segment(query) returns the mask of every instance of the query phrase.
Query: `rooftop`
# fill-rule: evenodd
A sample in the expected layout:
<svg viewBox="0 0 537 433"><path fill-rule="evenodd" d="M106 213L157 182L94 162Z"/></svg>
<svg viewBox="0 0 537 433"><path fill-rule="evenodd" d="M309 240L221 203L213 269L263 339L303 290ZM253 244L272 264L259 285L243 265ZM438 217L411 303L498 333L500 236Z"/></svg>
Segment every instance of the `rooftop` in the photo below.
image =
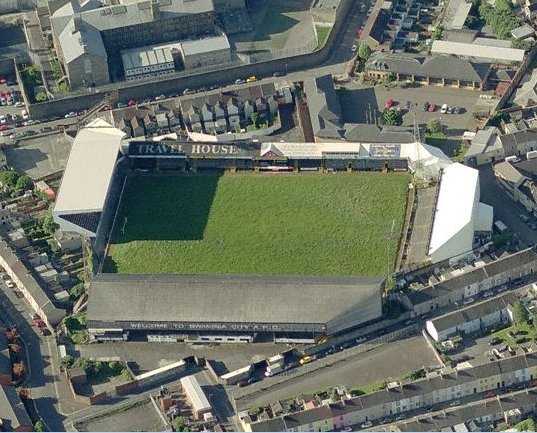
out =
<svg viewBox="0 0 537 433"><path fill-rule="evenodd" d="M338 277L278 277L203 275L134 275L100 274L93 279L88 309L88 322L164 322L169 321L186 322L227 323L225 322L266 324L279 323L317 324L333 323L337 327L343 317L345 327L367 320L373 312L376 317L380 303L380 286L382 278ZM248 308L244 307L243 299L247 299Z"/></svg>
<svg viewBox="0 0 537 433"><path fill-rule="evenodd" d="M78 133L73 143L54 208L54 212L58 214L65 213L77 213L100 212L103 208L122 139L125 134L101 119L96 119L91 122Z"/></svg>
<svg viewBox="0 0 537 433"><path fill-rule="evenodd" d="M463 165L459 163L454 163L444 169L441 180L439 193L437 201L429 249L429 255L436 253L443 247L468 225L472 223L472 219L477 195L479 190L479 172L472 168ZM469 241L468 250L471 250L473 239L473 229Z"/></svg>
<svg viewBox="0 0 537 433"><path fill-rule="evenodd" d="M522 62L526 52L522 49L518 49L502 47L497 46L496 42L490 42L491 45L483 45L474 43L464 43L439 40L435 40L432 45L431 52L433 54L444 54L477 59L485 60L493 62Z"/></svg>
<svg viewBox="0 0 537 433"><path fill-rule="evenodd" d="M230 45L228 39L226 35L221 35L219 36L211 37L195 40L185 41L181 43L181 49L184 56L193 55L221 50L230 50Z"/></svg>

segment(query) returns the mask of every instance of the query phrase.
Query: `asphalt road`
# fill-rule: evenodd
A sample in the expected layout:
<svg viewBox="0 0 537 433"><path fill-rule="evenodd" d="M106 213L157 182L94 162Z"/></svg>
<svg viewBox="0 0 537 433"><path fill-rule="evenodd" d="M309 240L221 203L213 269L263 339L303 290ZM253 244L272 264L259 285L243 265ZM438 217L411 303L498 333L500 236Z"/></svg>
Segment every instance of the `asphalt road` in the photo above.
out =
<svg viewBox="0 0 537 433"><path fill-rule="evenodd" d="M29 389L37 413L45 422L50 431L65 431L63 424L63 418L59 413L56 383L57 373L57 361L51 352L55 350L54 337L42 337L34 332L34 327L30 324L31 320L29 315L32 310L23 300L16 297L13 291L2 282L0 286L0 310L5 321L8 325L17 329L24 343L25 362L28 374L23 386Z"/></svg>

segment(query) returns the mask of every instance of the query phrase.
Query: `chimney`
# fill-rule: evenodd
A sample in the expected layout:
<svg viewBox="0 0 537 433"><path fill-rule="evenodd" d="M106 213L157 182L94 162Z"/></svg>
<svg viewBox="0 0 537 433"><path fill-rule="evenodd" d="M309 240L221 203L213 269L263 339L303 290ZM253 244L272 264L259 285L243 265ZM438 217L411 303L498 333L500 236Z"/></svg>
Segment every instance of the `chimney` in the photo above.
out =
<svg viewBox="0 0 537 433"><path fill-rule="evenodd" d="M151 14L154 21L156 21L160 20L160 8L159 1L157 0L151 0Z"/></svg>

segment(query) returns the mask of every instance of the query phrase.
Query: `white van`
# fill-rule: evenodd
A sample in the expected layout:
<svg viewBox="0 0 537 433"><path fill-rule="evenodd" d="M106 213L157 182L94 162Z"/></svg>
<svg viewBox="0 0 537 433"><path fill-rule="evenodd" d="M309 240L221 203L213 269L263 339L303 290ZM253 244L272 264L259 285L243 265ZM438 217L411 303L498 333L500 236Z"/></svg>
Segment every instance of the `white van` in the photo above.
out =
<svg viewBox="0 0 537 433"><path fill-rule="evenodd" d="M441 107L440 113L441 112L443 114L447 113L448 109L448 105L447 104L443 104Z"/></svg>
<svg viewBox="0 0 537 433"><path fill-rule="evenodd" d="M23 119L25 120L29 119L29 115L26 109L22 110L21 114Z"/></svg>

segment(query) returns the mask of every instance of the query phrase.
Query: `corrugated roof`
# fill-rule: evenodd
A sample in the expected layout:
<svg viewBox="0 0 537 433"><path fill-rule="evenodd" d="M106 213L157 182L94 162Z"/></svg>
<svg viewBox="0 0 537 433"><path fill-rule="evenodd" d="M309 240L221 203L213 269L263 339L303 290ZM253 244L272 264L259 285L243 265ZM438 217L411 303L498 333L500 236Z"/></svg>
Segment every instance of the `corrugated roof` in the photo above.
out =
<svg viewBox="0 0 537 433"><path fill-rule="evenodd" d="M521 49L508 48L489 45L480 45L473 43L464 43L439 40L435 40L432 45L431 50L431 54L443 54L460 56L497 62L523 62L525 51Z"/></svg>
<svg viewBox="0 0 537 433"><path fill-rule="evenodd" d="M194 375L190 375L182 378L180 380L181 385L185 394L196 412L207 412L212 409L210 404L206 396Z"/></svg>

